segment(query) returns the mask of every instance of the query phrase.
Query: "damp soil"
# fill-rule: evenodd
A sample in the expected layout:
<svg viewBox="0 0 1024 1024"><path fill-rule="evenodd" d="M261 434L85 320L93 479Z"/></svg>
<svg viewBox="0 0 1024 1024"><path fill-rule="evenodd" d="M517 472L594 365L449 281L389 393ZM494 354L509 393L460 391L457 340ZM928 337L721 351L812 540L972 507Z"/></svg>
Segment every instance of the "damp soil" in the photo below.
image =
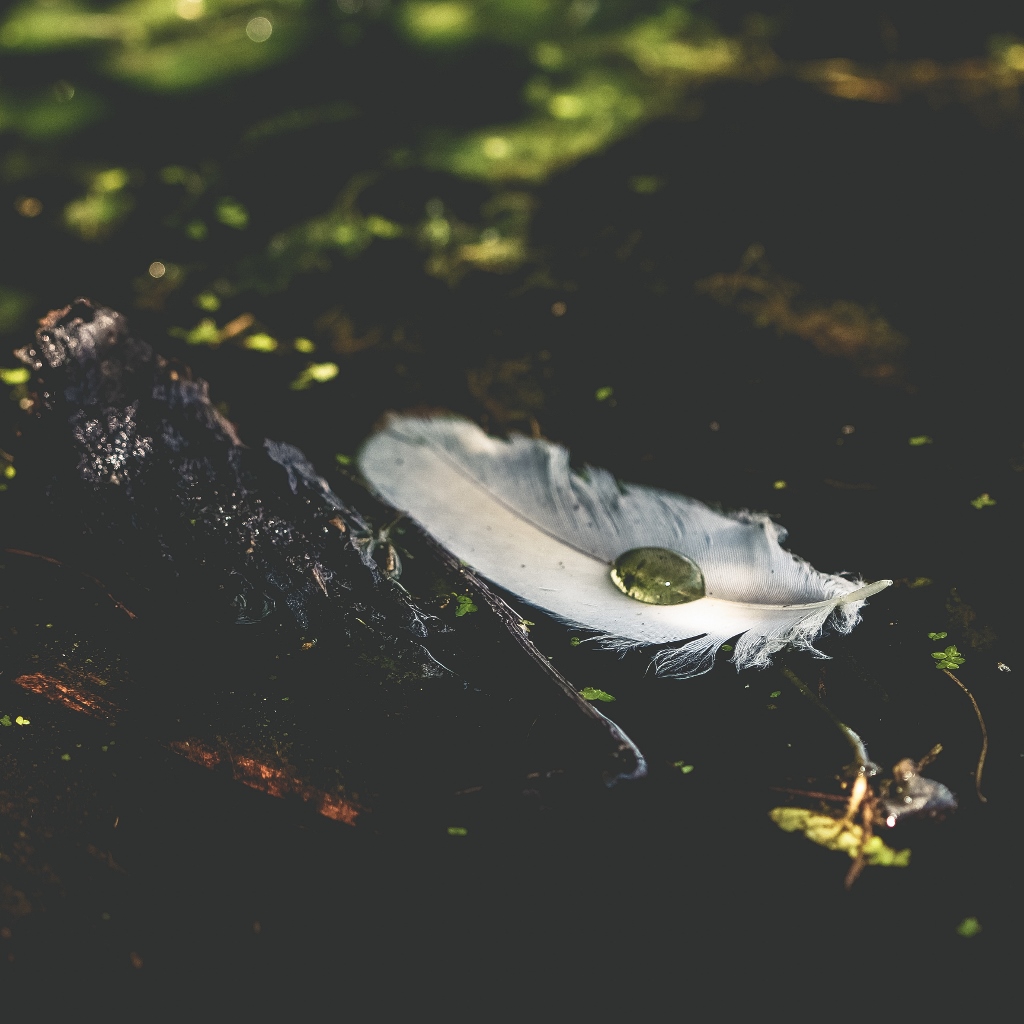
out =
<svg viewBox="0 0 1024 1024"><path fill-rule="evenodd" d="M168 335L169 310L139 307L125 268L18 239L19 276L46 279L39 316L83 293L122 310L159 351L190 364L249 445L269 437L299 446L340 495L378 528L393 522L345 463L387 409L446 408L495 430L535 430L623 479L679 491L725 509L765 510L788 528L791 548L819 569L896 582L870 601L852 635L822 639L826 660L787 654L783 662L859 735L882 770L943 745L927 772L955 793L960 807L943 819L902 822L883 838L912 852L909 868L869 868L845 891L850 859L775 828L768 811L803 799L795 791L843 796L850 747L831 721L775 668L737 674L722 656L712 673L685 681L655 678L643 650L618 658L513 600L537 649L575 688L594 687L616 698L599 706L644 753L649 775L609 785L610 743L560 690L494 612L408 523L393 532L410 594L446 624L431 651L446 672L411 672L367 639L319 634L297 643L200 618L182 587L155 590L133 572L132 543L100 565L70 506L40 530L45 496L23 493L3 511L0 564L0 712L13 722L0 730L0 969L24 987L67 973L122 994L175 978L246 976L245 997L302 983L337 984L341 998L388 1002L396 979L457 1005L508 968L515 993L549 978L594 993L606 974L638 1004L723 962L757 977L764 994L815 984L865 994L910 960L933 965L914 991L921 1000L973 978L974 999L994 989L1013 953L1019 913L1018 825L1022 777L1020 649L1024 433L1015 360L1020 317L1018 279L1024 137L951 105L848 103L794 83L710 87L700 119L657 122L538 187L531 244L545 266L504 275L470 272L454 285L423 274L421 253L378 246L277 293L242 294L264 324L306 334L312 310L341 307L361 345L336 346L337 377L303 392L287 387L306 361L234 347L204 348ZM830 346L751 317L696 286L719 273L779 273L824 304L840 298L881 314L907 342L880 352ZM971 703L931 656L951 644L989 728L980 801L975 782L982 735ZM409 175L389 173L374 186L382 210L409 193ZM16 450L22 413L13 401L3 412L4 450ZM447 182L455 201L476 202L476 185ZM660 182L651 195L627 187L638 173ZM477 611L457 616L459 594L473 596Z"/></svg>

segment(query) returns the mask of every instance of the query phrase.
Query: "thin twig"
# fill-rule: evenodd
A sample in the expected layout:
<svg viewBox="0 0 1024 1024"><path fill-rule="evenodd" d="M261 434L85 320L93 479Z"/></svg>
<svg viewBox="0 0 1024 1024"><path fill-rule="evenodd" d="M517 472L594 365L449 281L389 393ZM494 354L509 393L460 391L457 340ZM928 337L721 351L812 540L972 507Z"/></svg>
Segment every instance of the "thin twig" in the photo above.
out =
<svg viewBox="0 0 1024 1024"><path fill-rule="evenodd" d="M878 799L868 784L868 776L878 770L870 761L863 742L857 733L845 723L787 666L783 664L779 667L786 677L798 690L821 710L841 732L854 752L858 773L852 785L844 817L837 823L840 831L850 828L859 810L861 814L861 838L852 864L844 879L844 886L848 891L860 876L866 864L866 852L868 844L873 835L873 823Z"/></svg>
<svg viewBox="0 0 1024 1024"><path fill-rule="evenodd" d="M8 554L40 560L69 571L74 572L96 585L114 605L118 609L134 620L138 616L110 593L99 579L83 571L75 569L52 557L16 548L5 548L4 552Z"/></svg>
<svg viewBox="0 0 1024 1024"><path fill-rule="evenodd" d="M512 637L544 674L588 718L600 724L618 745L617 756L627 762L615 778L627 781L647 776L647 762L641 751L619 726L585 699L540 651L530 638L523 618L474 571L454 556L425 531L419 528L419 534L449 570L463 578L467 583L487 604Z"/></svg>
<svg viewBox="0 0 1024 1024"><path fill-rule="evenodd" d="M982 745L975 773L976 792L980 802L987 803L987 798L981 793L981 782L984 765L988 749L988 732L981 711L973 695L963 682L947 669L943 669L944 673L960 687L970 700L978 720L982 735Z"/></svg>
<svg viewBox="0 0 1024 1024"><path fill-rule="evenodd" d="M844 888L849 891L862 872L866 864L866 852L868 845L874 834L873 830L876 811L877 798L874 793L867 789L865 780L865 791L864 798L861 804L862 820L862 832L861 841L858 847L856 856L844 880ZM863 775L858 778L864 779Z"/></svg>
<svg viewBox="0 0 1024 1024"><path fill-rule="evenodd" d="M863 741L853 729L840 720L822 700L785 664L780 664L780 669L783 674L799 691L825 714L842 733L854 752L856 766L862 771L876 770L869 760Z"/></svg>
<svg viewBox="0 0 1024 1024"><path fill-rule="evenodd" d="M789 787L775 786L769 786L768 789L774 792L779 792L802 797L809 799L816 799L838 803L843 803L848 802L849 797L844 794L838 794L807 790Z"/></svg>

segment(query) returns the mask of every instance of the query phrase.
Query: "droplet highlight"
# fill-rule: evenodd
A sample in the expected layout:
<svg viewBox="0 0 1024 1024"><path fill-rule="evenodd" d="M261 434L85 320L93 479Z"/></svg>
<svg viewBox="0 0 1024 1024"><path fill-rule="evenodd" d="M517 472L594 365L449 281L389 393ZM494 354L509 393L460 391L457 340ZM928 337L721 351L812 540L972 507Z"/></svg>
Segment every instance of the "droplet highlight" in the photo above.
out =
<svg viewBox="0 0 1024 1024"><path fill-rule="evenodd" d="M628 596L644 603L659 605L672 605L692 602L705 596L705 582L700 568L691 560L671 550L655 547L645 547L628 550L613 562L610 575L615 586Z"/></svg>

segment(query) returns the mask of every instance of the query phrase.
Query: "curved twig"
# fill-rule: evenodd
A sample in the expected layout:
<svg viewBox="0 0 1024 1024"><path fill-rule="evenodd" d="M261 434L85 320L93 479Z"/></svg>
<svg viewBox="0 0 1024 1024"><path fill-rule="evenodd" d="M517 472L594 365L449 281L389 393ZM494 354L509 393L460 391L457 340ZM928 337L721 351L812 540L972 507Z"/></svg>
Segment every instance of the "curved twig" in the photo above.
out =
<svg viewBox="0 0 1024 1024"><path fill-rule="evenodd" d="M981 793L981 782L984 765L988 750L988 732L980 708L970 690L949 669L943 669L944 673L960 687L970 700L978 720L982 736L982 745L977 764L975 774L976 793L980 802L987 803L987 798Z"/></svg>

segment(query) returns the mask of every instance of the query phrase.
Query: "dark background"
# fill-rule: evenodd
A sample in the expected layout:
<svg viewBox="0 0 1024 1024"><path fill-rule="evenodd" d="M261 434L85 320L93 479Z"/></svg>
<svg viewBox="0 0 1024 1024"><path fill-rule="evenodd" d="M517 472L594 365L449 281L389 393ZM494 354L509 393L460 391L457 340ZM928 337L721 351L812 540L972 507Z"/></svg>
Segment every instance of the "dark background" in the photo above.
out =
<svg viewBox="0 0 1024 1024"><path fill-rule="evenodd" d="M995 4L962 5L944 14L925 4L699 3L674 39L732 42L740 56L721 69L660 75L599 47L663 12L661 4L550 4L542 18L510 2L474 5L476 25L458 40L416 35L407 4L281 4L242 12L296 25L291 41L263 64L194 62L178 28L154 26L131 75L115 62L129 44L31 43L1 27L0 328L6 353L26 342L36 318L82 294L121 310L156 347L191 364L250 444L268 436L300 445L344 495L382 524L388 520L334 455L352 455L386 409L451 408L495 431L533 429L626 480L664 486L728 508L767 510L789 529L792 549L822 570L898 581L869 603L853 636L823 641L832 662L787 661L865 741L882 767L945 746L929 772L959 794L961 808L947 820L901 824L889 841L914 850L910 869L871 868L845 893L846 857L777 831L765 812L788 799L772 787L834 790L848 751L830 723L774 669L737 675L727 663L695 681L656 680L644 660L569 647L565 628L539 621L531 636L574 685L602 687L618 699L604 707L650 758L650 778L605 789L590 743L484 611L455 623L468 692L410 698L394 716L372 701L335 708L346 728L330 730L334 686L359 687L358 666L320 654L283 674L307 703L300 763L360 781L382 807L372 827L351 829L176 758L162 743L174 718L272 747L275 731L253 709L270 692L264 651L230 636L213 653L177 612L127 627L90 588L48 564L5 559L3 713L28 715L31 727L2 729L1 955L19 986L73 969L122 995L174 978L248 976L245 994L317 983L380 1006L408 990L489 1017L545 978L557 978L565 1013L606 985L626 990L632 1011L679 985L679 1013L707 963L725 964L735 980L720 997L802 1002L819 984L858 1010L888 985L912 1002L965 989L977 1008L998 988L1018 930L1016 825L1021 769L1018 643L1022 432L1017 364L1023 157L1017 51L1024 20ZM83 645L115 675L132 708L116 761L58 751L99 748L102 726L59 707L31 706L11 682L35 656L64 662ZM575 151L531 95L538 42L555 39L568 57L548 80L569 93L599 71L639 98L643 115ZM493 126L530 127L555 155L538 170L467 173L454 156L461 141ZM25 385L13 376L0 441L9 474L0 504L8 546L22 546L17 440ZM950 643L967 659L958 674L985 713L991 744L980 804L972 784L980 739L971 705L929 656ZM146 76L158 42L192 75L172 87ZM429 554L411 534L412 592L428 600ZM73 509L52 550L74 565L78 533ZM567 777L525 797L522 776L539 767ZM189 25L215 49L219 7ZM323 384L301 376L310 362L337 368ZM89 97L96 107L63 123L52 117ZM982 930L969 939L956 931L970 917ZM194 330L208 316L217 340Z"/></svg>

